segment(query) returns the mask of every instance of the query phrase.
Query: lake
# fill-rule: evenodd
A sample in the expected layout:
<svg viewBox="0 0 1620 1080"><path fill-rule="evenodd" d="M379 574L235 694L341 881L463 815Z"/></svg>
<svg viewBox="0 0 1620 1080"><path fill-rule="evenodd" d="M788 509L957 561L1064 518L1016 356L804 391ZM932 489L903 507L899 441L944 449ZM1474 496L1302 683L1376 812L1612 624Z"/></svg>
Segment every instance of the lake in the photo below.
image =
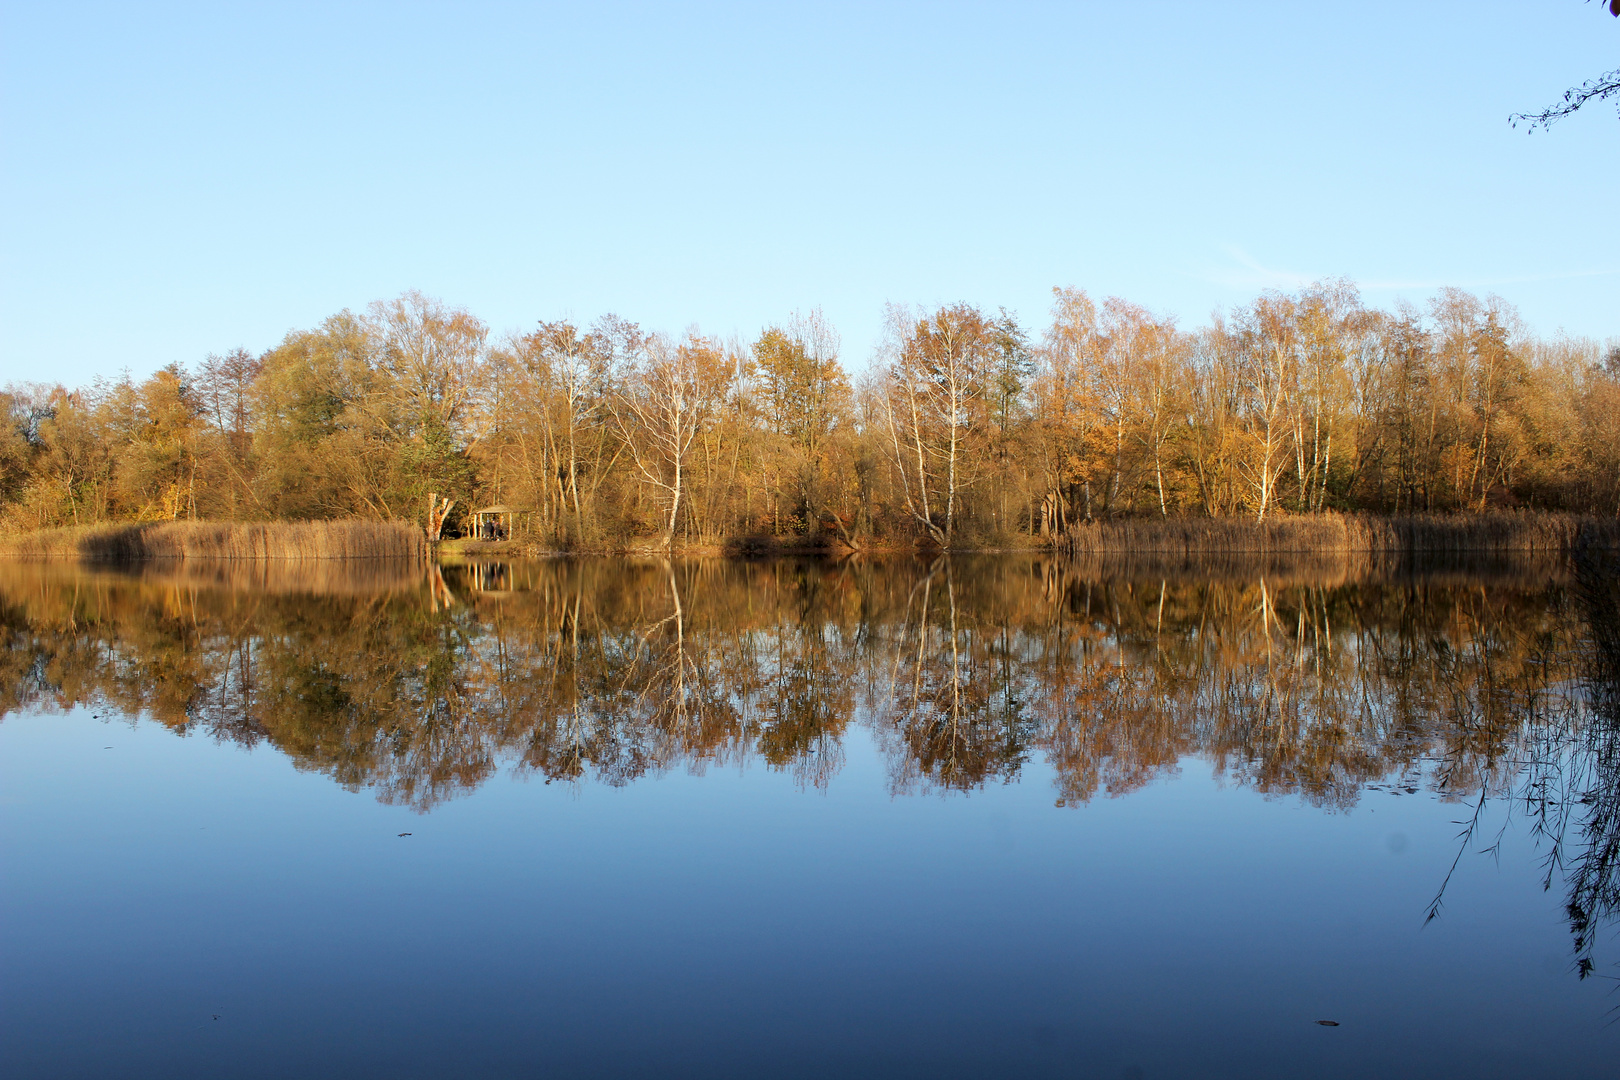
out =
<svg viewBox="0 0 1620 1080"><path fill-rule="evenodd" d="M1545 1077L1612 1076L1620 1045L1614 912L1620 908L1620 706L1613 582L1587 567L1454 567L1380 577L1279 570L1081 572L1043 557L1010 556L837 562L595 559L417 568L389 564L86 569L57 564L0 563L0 1016L0 1072L9 1077Z"/></svg>

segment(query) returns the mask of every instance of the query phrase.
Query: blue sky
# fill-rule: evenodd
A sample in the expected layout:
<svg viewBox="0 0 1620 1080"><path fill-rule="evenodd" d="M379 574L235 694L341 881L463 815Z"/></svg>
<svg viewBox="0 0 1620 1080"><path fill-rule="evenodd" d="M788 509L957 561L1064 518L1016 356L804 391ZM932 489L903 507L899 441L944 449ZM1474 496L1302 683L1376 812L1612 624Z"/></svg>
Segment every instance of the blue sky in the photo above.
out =
<svg viewBox="0 0 1620 1080"><path fill-rule="evenodd" d="M887 301L1005 305L1039 327L1055 284L1124 296L1192 324L1265 288L1348 275L1379 305L1452 284L1507 297L1540 333L1620 335L1620 123L1612 106L1594 106L1543 135L1509 129L1509 113L1542 107L1579 80L1620 65L1620 21L1579 0L1478 3L1295 3L583 5L112 5L9 3L0 8L0 379L81 381L127 368L137 375L240 345L259 350L335 311L416 288L475 311L499 333L565 315L586 321L609 309L656 329L751 336L795 309L820 305L842 333L850 366L866 363Z"/></svg>

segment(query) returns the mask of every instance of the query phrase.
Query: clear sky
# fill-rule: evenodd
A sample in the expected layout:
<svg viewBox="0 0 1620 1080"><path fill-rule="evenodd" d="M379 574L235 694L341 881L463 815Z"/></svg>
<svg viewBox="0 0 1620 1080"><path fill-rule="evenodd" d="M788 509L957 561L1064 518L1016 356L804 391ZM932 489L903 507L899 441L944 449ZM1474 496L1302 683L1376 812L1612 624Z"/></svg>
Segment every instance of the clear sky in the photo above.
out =
<svg viewBox="0 0 1620 1080"><path fill-rule="evenodd" d="M258 351L338 310L415 288L475 311L501 333L562 315L586 321L610 309L657 329L751 336L795 309L820 305L843 334L849 364L866 363L887 301L1004 305L1042 326L1054 284L1124 296L1193 324L1264 289L1347 275L1378 305L1452 284L1507 297L1539 332L1620 335L1620 124L1612 105L1595 105L1543 135L1509 129L1508 114L1547 106L1568 86L1620 64L1620 22L1581 0L1365 3L782 4L82 5L30 2L0 6L0 379L81 381L127 368L137 375L240 345Z"/></svg>

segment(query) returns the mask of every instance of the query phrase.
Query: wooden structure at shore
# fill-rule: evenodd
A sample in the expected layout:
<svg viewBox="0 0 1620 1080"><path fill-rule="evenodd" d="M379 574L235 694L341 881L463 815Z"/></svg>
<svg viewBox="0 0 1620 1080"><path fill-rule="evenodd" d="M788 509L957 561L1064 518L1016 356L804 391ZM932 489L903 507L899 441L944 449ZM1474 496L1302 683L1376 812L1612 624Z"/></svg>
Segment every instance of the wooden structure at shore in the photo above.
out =
<svg viewBox="0 0 1620 1080"><path fill-rule="evenodd" d="M514 527L525 523L528 511L516 511L504 504L493 504L475 511L472 517L470 535L475 540L508 540L514 538Z"/></svg>

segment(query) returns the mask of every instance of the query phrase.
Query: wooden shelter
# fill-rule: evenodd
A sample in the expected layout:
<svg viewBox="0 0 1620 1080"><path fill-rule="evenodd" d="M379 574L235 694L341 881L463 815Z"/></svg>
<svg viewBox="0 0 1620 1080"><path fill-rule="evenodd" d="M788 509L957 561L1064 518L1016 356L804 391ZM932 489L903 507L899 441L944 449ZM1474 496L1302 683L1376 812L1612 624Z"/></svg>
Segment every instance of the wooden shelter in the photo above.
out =
<svg viewBox="0 0 1620 1080"><path fill-rule="evenodd" d="M496 540L511 539L513 532L513 527L518 514L505 504L496 504L476 510L473 517L473 537L479 540Z"/></svg>

